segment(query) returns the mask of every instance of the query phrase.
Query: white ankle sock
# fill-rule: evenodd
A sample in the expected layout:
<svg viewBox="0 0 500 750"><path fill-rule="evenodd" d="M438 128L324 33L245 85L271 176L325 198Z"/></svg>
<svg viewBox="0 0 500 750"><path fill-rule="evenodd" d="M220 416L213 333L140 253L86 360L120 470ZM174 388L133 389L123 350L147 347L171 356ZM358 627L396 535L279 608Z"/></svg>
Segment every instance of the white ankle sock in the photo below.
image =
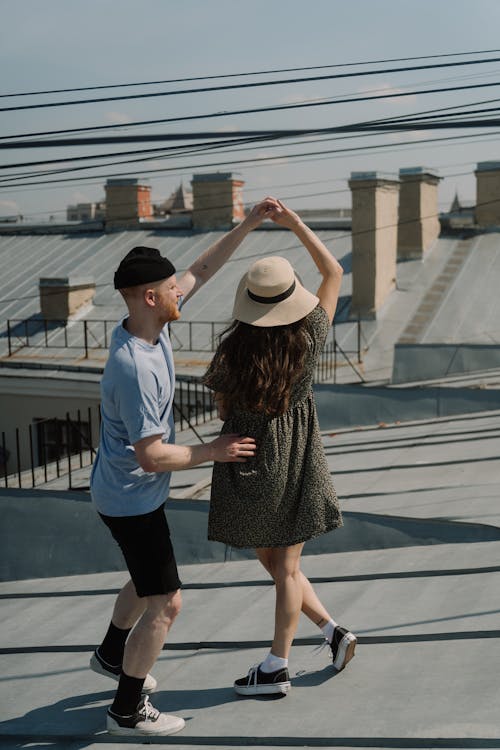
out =
<svg viewBox="0 0 500 750"><path fill-rule="evenodd" d="M333 637L334 629L339 625L331 618L321 629L324 634L326 639L331 643Z"/></svg>
<svg viewBox="0 0 500 750"><path fill-rule="evenodd" d="M288 665L288 659L276 656L270 652L265 659L260 665L261 671L268 673L276 671L280 669L286 668Z"/></svg>

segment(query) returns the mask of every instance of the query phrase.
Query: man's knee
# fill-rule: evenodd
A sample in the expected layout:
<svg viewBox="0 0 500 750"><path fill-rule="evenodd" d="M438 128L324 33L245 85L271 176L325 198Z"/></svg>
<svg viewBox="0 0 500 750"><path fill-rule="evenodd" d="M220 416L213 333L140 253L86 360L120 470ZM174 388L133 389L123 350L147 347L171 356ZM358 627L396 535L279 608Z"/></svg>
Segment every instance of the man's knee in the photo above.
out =
<svg viewBox="0 0 500 750"><path fill-rule="evenodd" d="M180 589L165 595L158 595L147 597L147 611L149 616L154 619L168 623L171 623L177 617L181 610L182 604L182 598Z"/></svg>
<svg viewBox="0 0 500 750"><path fill-rule="evenodd" d="M182 606L182 597L180 589L171 594L168 604L169 611L173 619L180 613Z"/></svg>

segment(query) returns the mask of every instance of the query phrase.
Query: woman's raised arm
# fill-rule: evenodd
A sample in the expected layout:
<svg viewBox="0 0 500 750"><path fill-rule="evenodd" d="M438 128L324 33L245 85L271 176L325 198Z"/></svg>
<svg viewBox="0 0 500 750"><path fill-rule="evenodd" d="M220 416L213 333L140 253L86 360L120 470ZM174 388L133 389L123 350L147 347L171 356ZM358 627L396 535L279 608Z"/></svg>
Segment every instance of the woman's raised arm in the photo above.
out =
<svg viewBox="0 0 500 750"><path fill-rule="evenodd" d="M322 277L322 281L316 293L331 322L334 316L338 300L343 272L342 267L315 233L301 219L299 215L284 205L281 201L277 200L279 208L274 211L270 217L276 223L286 227L294 233L310 254Z"/></svg>

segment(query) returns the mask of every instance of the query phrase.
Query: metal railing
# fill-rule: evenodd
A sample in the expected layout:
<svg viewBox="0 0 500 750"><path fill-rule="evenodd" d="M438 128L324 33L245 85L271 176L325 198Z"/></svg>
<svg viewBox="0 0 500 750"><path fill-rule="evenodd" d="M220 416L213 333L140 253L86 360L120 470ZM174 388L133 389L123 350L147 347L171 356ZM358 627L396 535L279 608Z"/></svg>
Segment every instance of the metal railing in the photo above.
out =
<svg viewBox="0 0 500 750"><path fill-rule="evenodd" d="M1 470L4 487L35 487L64 476L68 476L68 489L72 489L72 476L74 471L90 466L93 462L96 452L93 437L97 432L94 426L99 417L98 409L89 407L83 419L80 409L73 417L67 412L64 419L56 417L36 420L23 429L17 427L8 433L2 431L0 444L3 462Z"/></svg>
<svg viewBox="0 0 500 750"><path fill-rule="evenodd" d="M109 320L84 320L78 321L31 319L7 319L7 331L8 355L12 356L25 348L71 350L78 350L85 359L94 351L105 350L109 348L111 332L118 322ZM173 351L214 352L217 346L218 334L227 327L228 322L206 321L177 321L170 331Z"/></svg>
<svg viewBox="0 0 500 750"><path fill-rule="evenodd" d="M46 349L83 350L85 359L89 357L89 353L93 350L105 350L109 347L110 333L116 325L116 321L102 320L85 320L81 321L49 320L34 318L28 319L7 319L8 354L11 356L24 348L31 347L39 349Z"/></svg>
<svg viewBox="0 0 500 750"><path fill-rule="evenodd" d="M100 417L99 407L90 408L82 415L80 410L73 416L66 412L65 419L55 418L36 420L24 428L17 427L8 432L2 431L0 435L0 480L5 488L33 488L67 476L67 489L83 489L72 485L76 470L92 467L98 446L98 425ZM216 410L211 393L198 379L181 376L177 381L174 405L174 419L179 429L191 429L198 435L195 427L216 417Z"/></svg>
<svg viewBox="0 0 500 750"><path fill-rule="evenodd" d="M31 347L39 349L79 350L80 355L87 359L92 351L108 350L111 332L117 321L101 320L65 321L34 319L15 320L9 318L7 325L8 353L10 357L24 348ZM214 321L185 321L179 320L170 330L173 351L200 352L213 353L217 347L219 335L227 326L228 322ZM336 368L345 363L349 365L359 380L363 381L363 377L356 365L361 364L363 353L367 348L362 349L362 325L359 319L355 321L356 329L356 349L346 352L338 342L336 335L337 325L333 323L318 371L318 378L325 380L333 377L336 383Z"/></svg>

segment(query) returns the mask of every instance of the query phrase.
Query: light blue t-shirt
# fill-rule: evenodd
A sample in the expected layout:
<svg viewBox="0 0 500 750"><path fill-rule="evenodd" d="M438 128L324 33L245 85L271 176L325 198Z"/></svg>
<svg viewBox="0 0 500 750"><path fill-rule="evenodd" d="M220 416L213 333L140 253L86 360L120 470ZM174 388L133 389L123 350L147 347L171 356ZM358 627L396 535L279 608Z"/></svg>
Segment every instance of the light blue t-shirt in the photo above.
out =
<svg viewBox="0 0 500 750"><path fill-rule="evenodd" d="M92 471L90 484L92 500L100 513L111 516L132 516L148 513L159 507L168 497L171 473L167 472L145 472L138 463L133 446L137 441L148 436L161 435L163 443L175 443L175 433L173 411L173 401L175 386L175 376L172 350L166 327L161 333L155 346L129 334L121 322L113 331L108 358L101 382L101 418L100 445Z"/></svg>

